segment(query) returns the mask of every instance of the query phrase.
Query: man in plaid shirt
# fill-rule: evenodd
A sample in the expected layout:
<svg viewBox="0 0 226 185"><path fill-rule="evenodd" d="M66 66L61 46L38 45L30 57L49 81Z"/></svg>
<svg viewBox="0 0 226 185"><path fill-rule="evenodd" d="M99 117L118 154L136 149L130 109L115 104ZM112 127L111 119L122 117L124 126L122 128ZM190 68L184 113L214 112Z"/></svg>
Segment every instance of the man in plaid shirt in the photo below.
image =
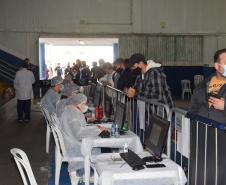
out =
<svg viewBox="0 0 226 185"><path fill-rule="evenodd" d="M161 103L166 104L171 108L174 106L171 95L170 89L166 81L166 76L163 72L163 68L161 63L159 62L155 62L151 60L146 61L144 56L140 54L135 54L131 56L130 60L129 65L138 75L136 79L135 84L127 90L127 96L131 98L135 96L141 97L145 98L149 100L153 100Z"/></svg>

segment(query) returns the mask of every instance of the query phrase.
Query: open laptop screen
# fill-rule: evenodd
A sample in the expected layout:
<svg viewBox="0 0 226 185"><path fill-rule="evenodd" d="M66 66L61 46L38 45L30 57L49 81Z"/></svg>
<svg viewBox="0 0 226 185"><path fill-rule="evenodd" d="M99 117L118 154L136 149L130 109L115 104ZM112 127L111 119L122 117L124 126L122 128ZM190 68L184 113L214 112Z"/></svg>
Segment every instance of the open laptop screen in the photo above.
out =
<svg viewBox="0 0 226 185"><path fill-rule="evenodd" d="M169 126L170 122L162 118L161 118L154 114L152 114L151 117L148 129L147 134L145 138L144 145L145 143L146 147L156 158L161 159L161 156L165 146L168 133Z"/></svg>
<svg viewBox="0 0 226 185"><path fill-rule="evenodd" d="M118 120L119 127L122 129L124 125L125 110L125 104L122 103L117 101L116 104L116 110L114 119L115 121Z"/></svg>

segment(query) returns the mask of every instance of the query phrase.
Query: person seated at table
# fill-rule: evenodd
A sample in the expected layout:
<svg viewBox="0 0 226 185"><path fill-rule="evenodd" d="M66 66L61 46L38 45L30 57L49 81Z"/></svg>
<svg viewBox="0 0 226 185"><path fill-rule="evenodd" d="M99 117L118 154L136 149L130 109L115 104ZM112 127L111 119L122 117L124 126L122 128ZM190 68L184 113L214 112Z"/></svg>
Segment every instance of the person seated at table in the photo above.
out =
<svg viewBox="0 0 226 185"><path fill-rule="evenodd" d="M74 95L75 94L79 92L79 86L73 83L73 84L68 85L60 94L61 95L61 99L64 99Z"/></svg>
<svg viewBox="0 0 226 185"><path fill-rule="evenodd" d="M68 158L68 171L70 175L72 185L76 184L77 185L81 176L84 174L84 162L76 162L70 159L76 157L82 157L81 150L81 141L83 138L95 136L99 135L103 130L107 129L98 125L92 126L87 127L86 124L85 117L83 113L87 111L88 108L87 103L87 98L85 95L78 93L80 94L76 94L69 98L61 101L62 103L56 104L60 106L59 108L57 105L57 117L61 117L59 128L61 131L63 137ZM92 150L92 154L100 154L101 152L99 148L95 148Z"/></svg>
<svg viewBox="0 0 226 185"><path fill-rule="evenodd" d="M61 76L56 76L52 78L51 82L51 86L50 88L44 96L41 101L41 106L47 110L51 112L56 112L56 105L57 101L59 101L61 97L61 95L59 94L62 90L63 84L63 80Z"/></svg>

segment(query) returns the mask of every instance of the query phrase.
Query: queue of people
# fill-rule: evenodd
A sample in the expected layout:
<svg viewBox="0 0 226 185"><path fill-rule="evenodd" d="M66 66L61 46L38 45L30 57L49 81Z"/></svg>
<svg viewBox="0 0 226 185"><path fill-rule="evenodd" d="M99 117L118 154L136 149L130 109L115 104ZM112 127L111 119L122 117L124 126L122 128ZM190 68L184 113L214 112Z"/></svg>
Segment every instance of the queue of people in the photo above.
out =
<svg viewBox="0 0 226 185"><path fill-rule="evenodd" d="M59 64L57 70L59 75L51 79L51 87L42 99L41 106L50 112L55 112L60 122L58 126L61 130L69 158L69 164L68 171L70 174L72 184L78 184L79 180L84 173L84 166L83 162L76 162L70 161L70 157L77 157L81 156L81 140L86 137L96 136L107 128L97 125L87 127L84 114L88 109L86 96L79 93L79 86L72 82L73 77L96 78L106 86L108 85L125 92L129 98L137 97L141 97L168 105L171 109L174 106L169 86L166 81L166 76L163 71L163 66L161 62L150 60L146 60L144 56L140 54L133 54L130 58L125 60L121 58L116 59L113 64L99 60L99 66L97 66L97 62L93 62L93 67L90 71L85 61L78 60L72 67L68 66L65 70L65 79L63 79L61 74L62 70ZM222 49L217 51L214 56L214 64L216 72L199 84L195 89L191 101L189 112L215 120L224 123L226 120L225 106L226 90L226 49ZM17 73L14 82L14 86L16 90L16 96L18 100L18 119L20 122L23 118L23 111L25 111L26 119L30 121L30 109L28 105L33 95L31 87L34 82L34 76L32 72L28 70L28 63L24 61L21 68ZM95 148L92 153L95 154L100 154L100 148ZM208 93L220 95L218 97L211 95L208 97Z"/></svg>

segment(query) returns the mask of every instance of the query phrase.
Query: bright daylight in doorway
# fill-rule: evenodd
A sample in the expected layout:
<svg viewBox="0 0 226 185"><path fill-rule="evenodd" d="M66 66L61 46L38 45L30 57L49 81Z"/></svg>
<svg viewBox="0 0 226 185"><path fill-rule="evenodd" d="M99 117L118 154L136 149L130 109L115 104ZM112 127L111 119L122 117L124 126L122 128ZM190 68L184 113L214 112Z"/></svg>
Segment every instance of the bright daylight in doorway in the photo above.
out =
<svg viewBox="0 0 226 185"><path fill-rule="evenodd" d="M97 39L93 38L79 39L73 39L73 42L69 41L68 38L64 39L60 38L61 39L55 39L49 38L51 39L40 39L40 44L42 47L43 52L40 52L40 61L39 59L40 67L40 79L45 79L45 72L47 68L51 72L49 78L50 79L57 75L54 70L59 62L63 72L68 65L72 66L76 63L76 59L80 59L81 61L85 61L91 70L92 66L92 62L96 61L97 63L101 58L108 62L113 63L114 59L114 49L113 45L118 43L118 39L112 38L114 39L105 38Z"/></svg>

